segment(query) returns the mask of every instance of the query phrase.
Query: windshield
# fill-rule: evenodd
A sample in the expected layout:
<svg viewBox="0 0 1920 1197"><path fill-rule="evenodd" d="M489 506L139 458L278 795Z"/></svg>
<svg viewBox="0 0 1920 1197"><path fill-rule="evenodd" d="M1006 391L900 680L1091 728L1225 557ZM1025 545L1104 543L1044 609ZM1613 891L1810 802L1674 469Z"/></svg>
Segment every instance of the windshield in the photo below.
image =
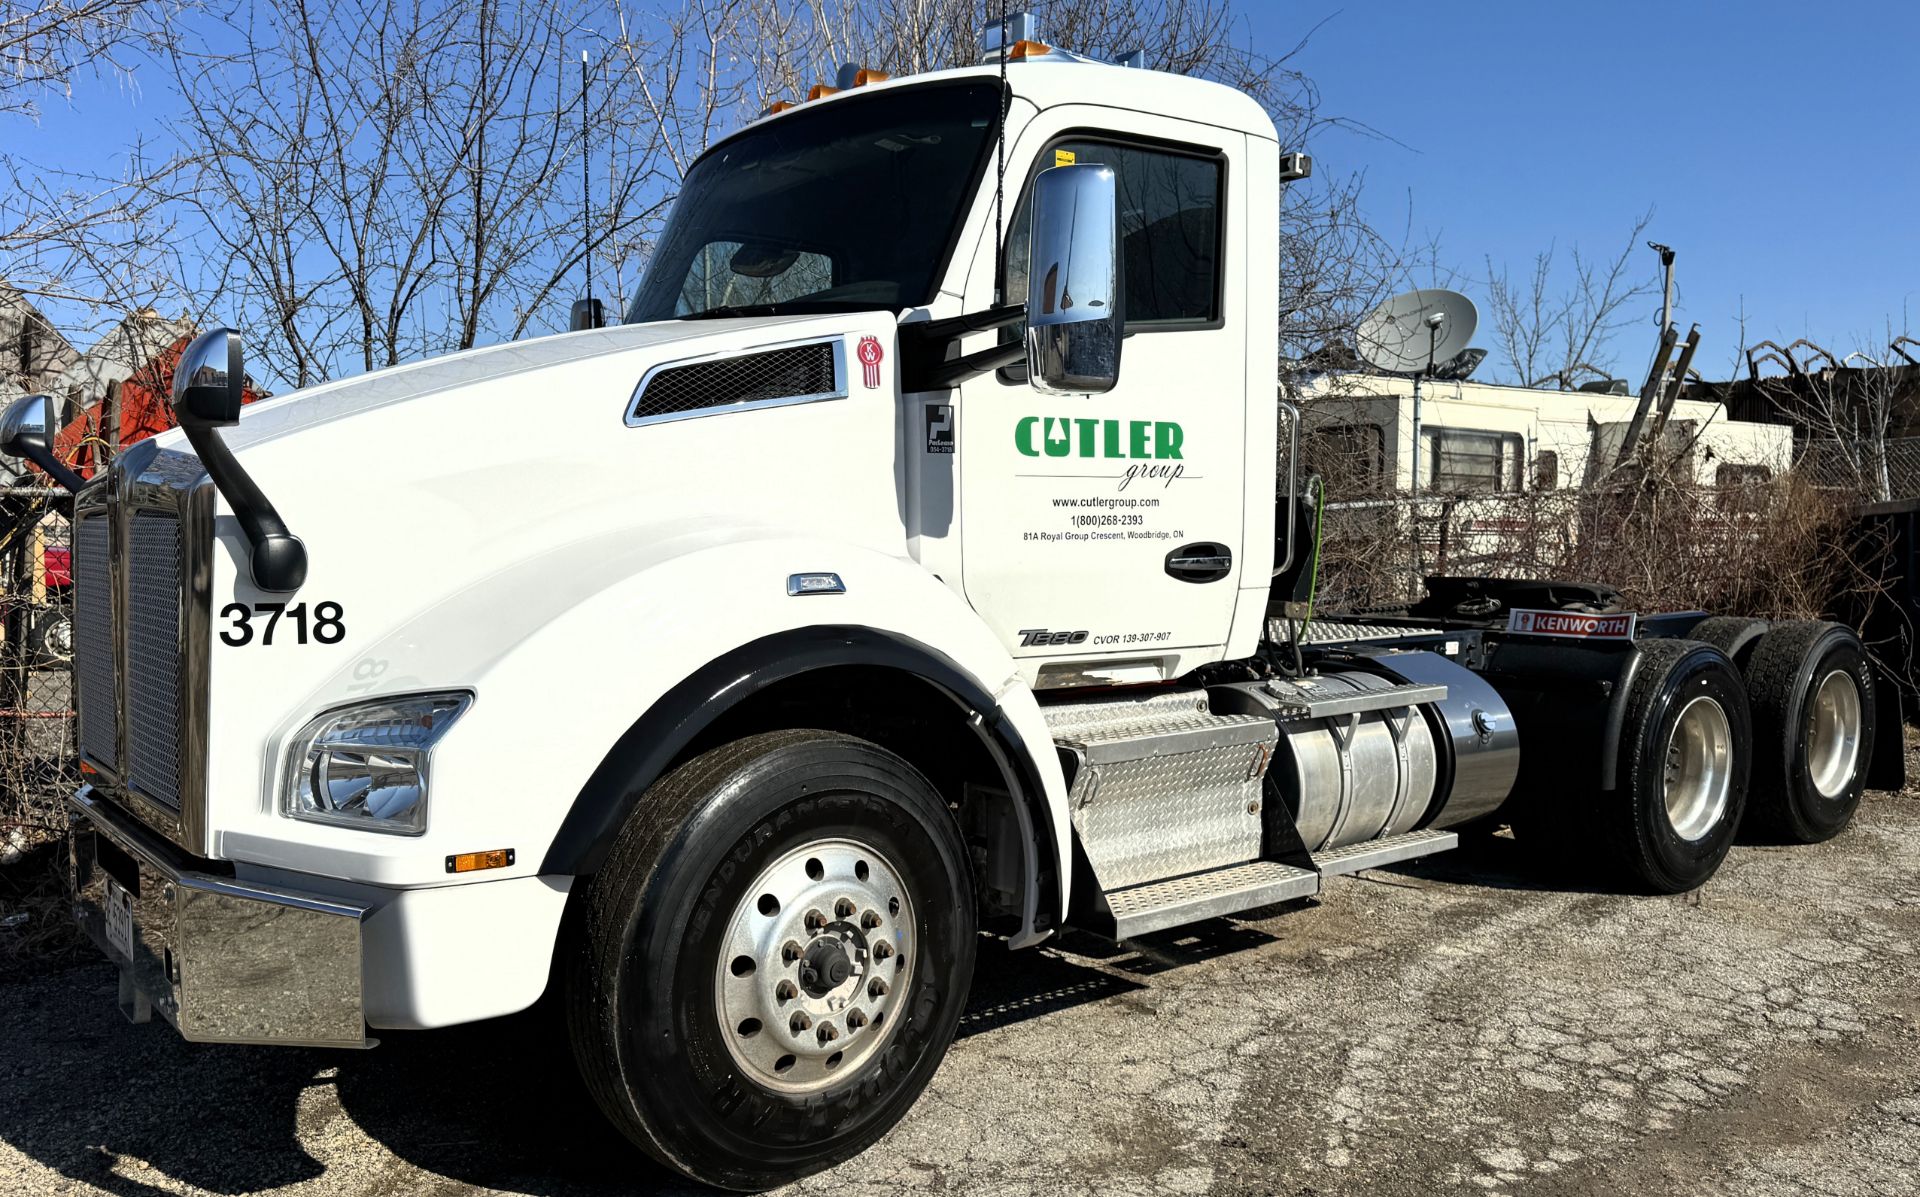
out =
<svg viewBox="0 0 1920 1197"><path fill-rule="evenodd" d="M981 170L990 153L1000 93L995 83L977 82L892 90L789 115L725 141L700 159L689 173L625 319L631 323L706 315L907 308L930 302Z"/></svg>

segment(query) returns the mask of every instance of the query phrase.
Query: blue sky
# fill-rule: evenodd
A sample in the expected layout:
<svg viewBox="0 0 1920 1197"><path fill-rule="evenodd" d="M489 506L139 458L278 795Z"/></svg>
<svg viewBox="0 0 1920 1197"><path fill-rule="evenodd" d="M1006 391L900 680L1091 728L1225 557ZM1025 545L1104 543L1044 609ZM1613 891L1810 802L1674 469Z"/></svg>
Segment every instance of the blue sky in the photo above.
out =
<svg viewBox="0 0 1920 1197"><path fill-rule="evenodd" d="M1704 335L1696 368L1722 378L1740 337L1737 318L1744 304L1749 340L1810 337L1838 352L1884 345L1886 323L1920 336L1920 6L1909 0L1831 0L1827 3L1566 2L1446 3L1375 0L1365 5L1291 0L1242 5L1253 36L1276 47L1325 20L1296 63L1320 84L1326 111L1366 123L1405 145L1330 132L1316 149L1319 171L1365 171L1368 207L1377 225L1404 228L1410 203L1414 234L1440 236L1445 259L1470 276L1457 284L1481 303L1487 256L1521 276L1548 243L1612 255L1640 212L1656 210L1646 236L1676 247L1681 329L1698 320ZM1653 348L1658 301L1612 347L1617 365L1637 372ZM1652 275L1657 257L1641 248L1637 265Z"/></svg>
<svg viewBox="0 0 1920 1197"><path fill-rule="evenodd" d="M1398 231L1410 217L1415 238L1437 237L1461 288L1483 303L1487 257L1521 275L1548 244L1611 256L1640 212L1655 209L1647 235L1679 249L1679 321L1704 327L1699 366L1710 377L1724 376L1739 340L1738 315L1745 307L1748 339L1811 337L1839 352L1884 345L1886 324L1920 335L1920 72L1920 3L1840 0L1828 3L1437 3L1388 0L1343 7L1332 0L1240 1L1250 35L1277 50L1324 21L1296 63L1321 85L1326 112L1365 122L1393 140L1329 131L1314 148L1320 172L1365 172L1369 213L1379 225ZM8 122L9 148L44 164L111 171L115 156L172 108L164 79L154 70L143 81L83 80L70 106L50 97L40 127ZM1621 374L1637 372L1652 346L1655 306L1650 301L1611 351ZM1652 276L1655 255L1640 248L1635 266Z"/></svg>

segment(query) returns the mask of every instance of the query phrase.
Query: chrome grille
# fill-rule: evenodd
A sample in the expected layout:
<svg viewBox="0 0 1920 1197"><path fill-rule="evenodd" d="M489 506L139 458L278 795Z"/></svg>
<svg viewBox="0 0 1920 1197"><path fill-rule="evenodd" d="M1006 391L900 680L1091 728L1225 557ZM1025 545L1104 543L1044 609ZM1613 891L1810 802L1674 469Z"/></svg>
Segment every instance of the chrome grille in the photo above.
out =
<svg viewBox="0 0 1920 1197"><path fill-rule="evenodd" d="M176 811L180 808L180 736L182 699L180 669L182 581L180 524L175 515L139 510L131 517L129 540L127 636L127 784Z"/></svg>
<svg viewBox="0 0 1920 1197"><path fill-rule="evenodd" d="M825 397L839 392L836 341L823 341L664 367L644 379L627 418L633 422L690 412L745 405Z"/></svg>
<svg viewBox="0 0 1920 1197"><path fill-rule="evenodd" d="M75 558L74 673L77 686L80 748L87 757L117 770L117 698L115 693L110 564L110 520L103 515L80 519L74 533Z"/></svg>

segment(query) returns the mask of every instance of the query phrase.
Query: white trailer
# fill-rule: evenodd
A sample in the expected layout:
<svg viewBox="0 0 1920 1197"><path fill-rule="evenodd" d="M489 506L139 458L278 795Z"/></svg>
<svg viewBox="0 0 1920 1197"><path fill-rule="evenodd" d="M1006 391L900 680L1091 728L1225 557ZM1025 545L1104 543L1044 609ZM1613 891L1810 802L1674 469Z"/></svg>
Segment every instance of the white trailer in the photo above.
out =
<svg viewBox="0 0 1920 1197"><path fill-rule="evenodd" d="M1708 880L1745 815L1803 841L1844 827L1876 760L1877 680L1843 628L1609 613L1604 591L1491 589L1476 606L1298 625L1299 505L1276 489L1277 228L1284 148L1253 99L1208 81L1100 64L1028 43L1001 64L871 84L766 117L717 145L692 168L624 325L461 353L324 385L239 410L240 334L206 333L175 375L181 429L132 448L76 495L76 670L85 782L71 802L77 914L121 972L124 1007L202 1041L371 1047L383 1030L443 1027L521 1010L557 986L579 1066L601 1109L633 1142L688 1177L760 1189L853 1157L900 1119L941 1062L965 1001L979 932L1036 945L1070 924L1119 939L1315 894L1338 874L1452 848L1462 828L1510 819L1539 844L1573 839L1625 886L1676 892ZM45 458L46 407L29 398L8 411L0 448ZM996 142L1004 145L1006 253L996 241Z"/></svg>
<svg viewBox="0 0 1920 1197"><path fill-rule="evenodd" d="M1519 494L1580 486L1595 469L1602 475L1612 467L1639 402L1634 396L1538 389L1464 380L1423 380L1419 490L1423 493ZM1415 457L1413 388L1411 379L1364 372L1324 372L1302 377L1299 386L1306 439L1336 453L1361 456L1354 464L1401 493L1412 488ZM1684 397L1673 404L1660 443L1684 483L1713 488L1735 487L1775 478L1791 467L1794 431L1789 426L1732 420L1721 403Z"/></svg>

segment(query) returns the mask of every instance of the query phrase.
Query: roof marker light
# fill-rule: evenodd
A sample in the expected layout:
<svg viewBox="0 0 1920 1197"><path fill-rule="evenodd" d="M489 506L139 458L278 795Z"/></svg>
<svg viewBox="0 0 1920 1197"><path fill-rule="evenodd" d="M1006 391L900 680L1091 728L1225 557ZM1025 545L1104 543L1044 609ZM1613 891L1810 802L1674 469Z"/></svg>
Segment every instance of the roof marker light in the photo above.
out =
<svg viewBox="0 0 1920 1197"><path fill-rule="evenodd" d="M807 97L808 101L818 100L838 93L841 89L823 84L815 84L809 90Z"/></svg>
<svg viewBox="0 0 1920 1197"><path fill-rule="evenodd" d="M1007 56L1011 61L1019 61L1047 54L1051 52L1053 48L1049 45L1038 41L1027 39L1022 39L1013 45Z"/></svg>
<svg viewBox="0 0 1920 1197"><path fill-rule="evenodd" d="M796 107L795 103L789 100L782 99L769 104L763 115L769 116L776 115Z"/></svg>
<svg viewBox="0 0 1920 1197"><path fill-rule="evenodd" d="M890 79L890 73L867 68L863 68L854 73L852 87L860 87Z"/></svg>

